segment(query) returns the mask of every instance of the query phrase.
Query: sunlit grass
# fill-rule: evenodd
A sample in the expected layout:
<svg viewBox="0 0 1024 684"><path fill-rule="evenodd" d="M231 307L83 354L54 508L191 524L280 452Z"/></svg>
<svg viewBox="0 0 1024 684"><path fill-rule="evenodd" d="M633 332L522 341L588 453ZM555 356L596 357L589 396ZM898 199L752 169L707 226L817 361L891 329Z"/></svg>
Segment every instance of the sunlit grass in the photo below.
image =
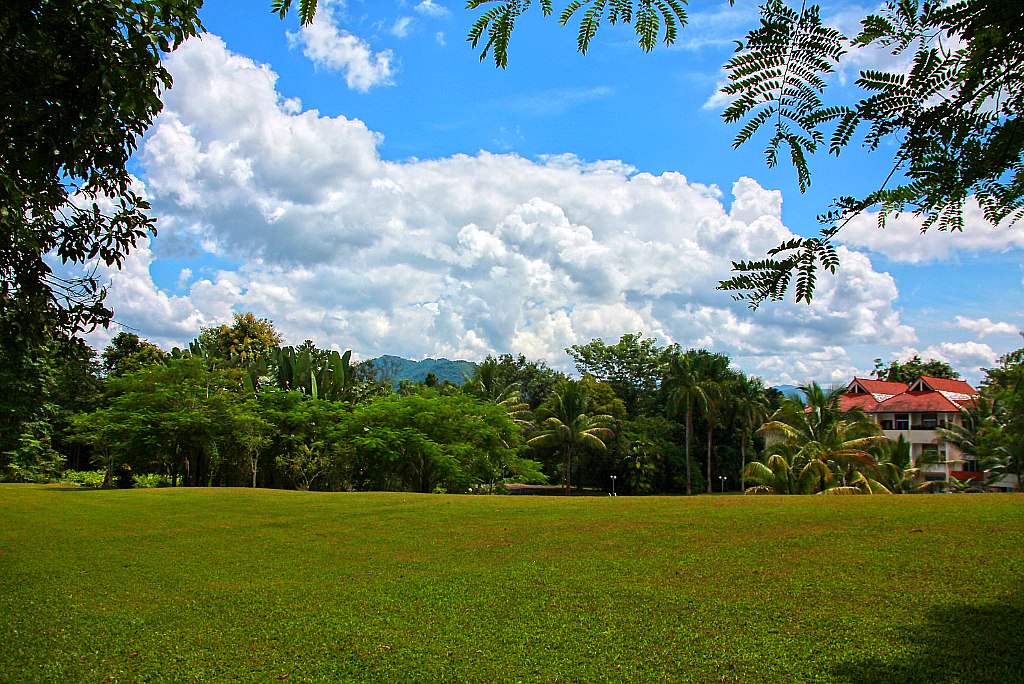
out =
<svg viewBox="0 0 1024 684"><path fill-rule="evenodd" d="M1024 681L1024 497L1011 495L852 497L541 498L389 494L332 494L212 489L102 491L9 484L0 490L0 681L277 681L705 681L992 682Z"/></svg>

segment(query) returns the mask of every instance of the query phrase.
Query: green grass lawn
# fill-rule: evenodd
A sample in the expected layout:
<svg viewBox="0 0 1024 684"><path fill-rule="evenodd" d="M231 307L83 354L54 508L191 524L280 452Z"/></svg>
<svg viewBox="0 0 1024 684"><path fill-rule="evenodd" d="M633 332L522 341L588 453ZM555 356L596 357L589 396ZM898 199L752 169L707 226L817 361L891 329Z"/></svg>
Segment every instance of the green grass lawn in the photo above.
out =
<svg viewBox="0 0 1024 684"><path fill-rule="evenodd" d="M333 494L213 489L102 491L51 486L5 485L0 487L0 682L196 681L565 682L1024 682L1024 495L978 495L842 497L548 498L386 494Z"/></svg>

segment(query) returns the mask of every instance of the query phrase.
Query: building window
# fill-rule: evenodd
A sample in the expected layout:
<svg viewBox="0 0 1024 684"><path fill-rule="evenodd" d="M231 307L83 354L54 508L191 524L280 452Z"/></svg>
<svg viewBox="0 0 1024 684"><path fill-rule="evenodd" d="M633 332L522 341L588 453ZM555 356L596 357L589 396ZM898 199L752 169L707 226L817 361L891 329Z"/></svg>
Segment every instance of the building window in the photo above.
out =
<svg viewBox="0 0 1024 684"><path fill-rule="evenodd" d="M944 446L940 449L939 445L933 444L924 444L921 448L921 453L918 460L927 463L944 463L946 460L946 451Z"/></svg>
<svg viewBox="0 0 1024 684"><path fill-rule="evenodd" d="M895 419L895 430L910 430L910 418L909 414L903 413L905 414L896 414Z"/></svg>
<svg viewBox="0 0 1024 684"><path fill-rule="evenodd" d="M922 416L922 429L936 429L938 422L938 418L937 413L924 413Z"/></svg>
<svg viewBox="0 0 1024 684"><path fill-rule="evenodd" d="M883 430L894 430L894 423L891 418L881 419L881 425Z"/></svg>

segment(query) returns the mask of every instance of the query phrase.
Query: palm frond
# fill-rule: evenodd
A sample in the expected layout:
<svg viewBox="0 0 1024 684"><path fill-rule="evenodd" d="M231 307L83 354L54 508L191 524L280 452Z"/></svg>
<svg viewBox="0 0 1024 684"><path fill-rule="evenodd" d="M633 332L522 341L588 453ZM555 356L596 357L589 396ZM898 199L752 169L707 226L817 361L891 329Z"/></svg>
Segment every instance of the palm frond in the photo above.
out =
<svg viewBox="0 0 1024 684"><path fill-rule="evenodd" d="M838 487L832 487L818 492L819 495L859 495L864 493L861 489L855 486L842 486Z"/></svg>

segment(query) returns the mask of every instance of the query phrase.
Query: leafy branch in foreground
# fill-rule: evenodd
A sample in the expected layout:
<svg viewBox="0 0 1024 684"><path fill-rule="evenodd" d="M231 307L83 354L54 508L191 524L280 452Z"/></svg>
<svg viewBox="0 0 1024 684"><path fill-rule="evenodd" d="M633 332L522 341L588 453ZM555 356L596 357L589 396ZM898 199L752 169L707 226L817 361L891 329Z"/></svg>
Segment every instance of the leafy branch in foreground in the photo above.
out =
<svg viewBox="0 0 1024 684"><path fill-rule="evenodd" d="M726 66L730 81L721 91L735 98L722 115L728 124L750 117L734 140L733 146L738 147L749 140L762 126L770 122L774 131L765 150L766 162L769 167L777 166L779 147L788 147L802 193L807 191L811 181L806 155L815 152L824 139L816 124L824 116L821 96L826 86L824 76L831 73L845 51L843 37L837 30L823 26L816 6L793 11L780 0L769 0L762 8L762 26L748 34L746 50L732 59Z"/></svg>
<svg viewBox="0 0 1024 684"><path fill-rule="evenodd" d="M5 4L0 16L0 138L5 142L0 147L0 331L3 337L40 345L51 333L63 337L109 323L112 313L104 304L105 292L94 269L97 263L118 267L137 242L156 231L146 200L137 192L127 166L140 138L161 108L160 93L171 84L170 75L161 64L161 56L201 30L198 0L168 0L164 2L117 2L102 0L27 0ZM49 257L87 270L83 276L58 274Z"/></svg>
<svg viewBox="0 0 1024 684"><path fill-rule="evenodd" d="M775 152L782 142L790 147L802 192L810 185L805 152L813 153L823 138L820 125L834 123L828 151L838 156L864 125L863 145L873 152L891 138L899 142L891 171L876 190L861 198L843 197L833 201L833 210L818 218L827 226L818 238L792 240L769 252L769 257L790 253L786 258L732 264L738 275L719 284L755 308L761 301L782 299L794 271L797 275L796 300L809 302L814 293L814 273L819 264L833 273L838 262L829 242L852 217L876 207L879 227L883 229L888 218L909 211L922 219L922 233L933 227L944 231L963 230L965 202L974 196L989 223L1015 222L1024 216L1024 184L1022 159L1024 128L1018 120L1024 107L1024 13L1008 4L975 0L941 3L906 0L887 3L882 12L864 18L861 33L849 43L855 48L882 47L896 56L912 50L911 65L906 73L863 70L856 84L866 95L851 106L823 106L818 96L824 91L826 76L840 59L847 39L834 30L821 27L816 6L794 12L779 0L769 0L762 8L762 26L748 35L746 50L726 64L730 82L723 90L737 98L724 114L727 122L747 120L733 144L740 145L771 120L774 130L766 153L769 167L775 165ZM791 134L788 122L796 122L804 135Z"/></svg>
<svg viewBox="0 0 1024 684"><path fill-rule="evenodd" d="M740 44L740 52L725 65L730 81L722 90L734 99L722 115L727 123L742 123L733 144L742 146L765 128L770 135L765 151L768 166L776 166L780 150L787 150L802 192L812 183L807 158L825 144L825 125L833 127L827 141L829 154L839 155L863 126L863 145L874 152L893 139L897 145L891 171L866 197L838 197L821 220L825 226L818 237L793 239L772 250L764 260L734 262L738 275L719 285L754 307L764 301L781 299L793 284L796 301L812 300L818 267L834 272L838 262L831 240L850 219L866 210L877 209L880 228L888 218L909 211L922 219L922 229L963 230L965 202L973 196L988 222L1017 221L1024 215L1024 127L1019 120L1024 106L1024 16L1018 4L983 0L895 0L863 19L860 33L852 40L822 22L819 5L763 0L760 23ZM603 17L611 23L642 15L665 19L665 43L673 43L687 18L679 2L571 1L559 17L562 25L582 11L577 48L585 53ZM910 67L904 74L865 69L855 83L862 95L853 105L829 104L823 100L829 77L853 48L873 47L910 57ZM506 67L508 43L517 18L531 7L531 0L469 0L467 8L492 7L473 24L468 39L474 47L487 35L481 58L492 52L497 66ZM657 42L657 24L636 20L641 48L651 50ZM545 15L553 12L551 0L540 2Z"/></svg>
<svg viewBox="0 0 1024 684"><path fill-rule="evenodd" d="M813 296L819 265L834 274L840 262L834 245L831 241L837 229L830 228L821 230L820 237L806 238L793 238L770 250L766 259L755 261L745 261L733 262L733 269L741 274L720 283L719 289L734 292L734 299L748 302L751 308L756 308L763 300L781 301L796 275L794 294L796 301L810 302Z"/></svg>
<svg viewBox="0 0 1024 684"><path fill-rule="evenodd" d="M580 23L577 35L577 50L585 55L603 20L613 25L620 22L634 25L639 47L649 53L660 41L669 46L676 41L679 27L685 26L687 19L683 0L571 0L559 16L559 25L565 27L575 15L580 15ZM517 18L531 8L534 0L468 0L466 8L471 10L486 6L490 8L475 21L466 39L476 49L487 34L480 55L481 62L492 54L496 67L506 68L508 60L508 46ZM554 11L553 0L538 0L543 16L550 16Z"/></svg>

